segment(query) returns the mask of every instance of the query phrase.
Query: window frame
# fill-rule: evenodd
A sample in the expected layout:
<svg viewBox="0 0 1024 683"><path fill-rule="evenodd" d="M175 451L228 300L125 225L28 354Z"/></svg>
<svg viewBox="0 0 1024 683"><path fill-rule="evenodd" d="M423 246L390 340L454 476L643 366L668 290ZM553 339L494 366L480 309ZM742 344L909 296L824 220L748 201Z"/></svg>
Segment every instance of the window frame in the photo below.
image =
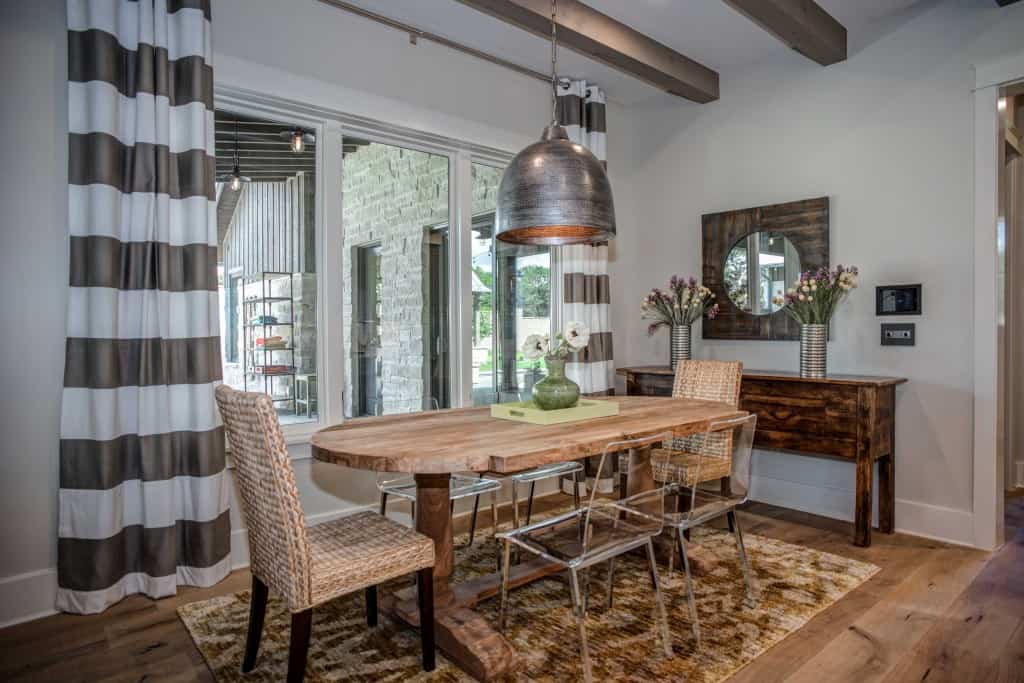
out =
<svg viewBox="0 0 1024 683"><path fill-rule="evenodd" d="M509 151L493 148L250 90L238 88L222 82L215 85L214 99L216 108L256 117L268 117L308 128L317 136L315 197L317 292L318 419L307 423L282 425L287 445L308 444L313 433L327 426L344 423L344 396L346 356L343 340L343 269L345 265L342 182L343 166L343 141L346 136L446 157L448 164L449 214L448 275L449 297L449 393L452 407L472 406L472 294L471 285L472 221L472 163L504 169L515 154ZM554 322L557 281L553 274L556 249L552 251L551 287L553 328ZM300 449L291 456L298 459L311 457L307 449Z"/></svg>

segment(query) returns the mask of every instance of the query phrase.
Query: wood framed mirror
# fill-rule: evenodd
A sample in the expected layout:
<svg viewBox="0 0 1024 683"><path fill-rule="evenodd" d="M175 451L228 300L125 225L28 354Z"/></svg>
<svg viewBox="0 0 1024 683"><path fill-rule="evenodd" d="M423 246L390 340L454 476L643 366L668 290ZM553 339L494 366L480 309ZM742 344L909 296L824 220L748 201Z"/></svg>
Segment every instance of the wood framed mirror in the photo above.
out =
<svg viewBox="0 0 1024 683"><path fill-rule="evenodd" d="M799 340L799 325L772 303L772 298L792 285L801 272L829 266L829 197L818 198L702 215L702 282L713 291L720 306L720 314L713 320L705 319L702 324L702 335L704 339Z"/></svg>

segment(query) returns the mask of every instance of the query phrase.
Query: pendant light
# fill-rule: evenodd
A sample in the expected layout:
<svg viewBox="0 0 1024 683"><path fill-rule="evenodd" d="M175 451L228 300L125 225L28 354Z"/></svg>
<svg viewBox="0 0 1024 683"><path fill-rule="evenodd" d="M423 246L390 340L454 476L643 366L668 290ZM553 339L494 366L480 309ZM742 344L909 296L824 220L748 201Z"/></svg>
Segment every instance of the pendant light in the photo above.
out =
<svg viewBox="0 0 1024 683"><path fill-rule="evenodd" d="M236 192L242 189L242 183L250 182L250 178L241 175L240 171L239 156L239 144L238 121L236 118L235 124L234 157L233 169L230 175L222 179L218 177L218 180L228 181L229 189Z"/></svg>
<svg viewBox="0 0 1024 683"><path fill-rule="evenodd" d="M499 186L496 213L496 237L505 242L517 244L556 245L603 242L615 237L616 227L611 187L602 163L583 145L570 141L567 133L557 120L557 75L556 1L551 2L551 76L552 116L539 141L526 147L515 156L505 171Z"/></svg>
<svg viewBox="0 0 1024 683"><path fill-rule="evenodd" d="M301 153L305 151L306 145L315 143L315 136L300 129L296 128L291 130L283 131L280 134L281 139L288 140L291 151L295 153Z"/></svg>

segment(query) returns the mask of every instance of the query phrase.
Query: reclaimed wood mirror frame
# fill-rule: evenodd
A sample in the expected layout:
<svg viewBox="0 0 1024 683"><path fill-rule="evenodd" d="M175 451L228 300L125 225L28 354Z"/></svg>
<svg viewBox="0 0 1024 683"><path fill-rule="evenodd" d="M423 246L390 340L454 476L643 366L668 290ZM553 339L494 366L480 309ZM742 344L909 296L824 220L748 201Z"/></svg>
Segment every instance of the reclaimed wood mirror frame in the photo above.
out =
<svg viewBox="0 0 1024 683"><path fill-rule="evenodd" d="M724 267L727 256L736 243L752 233L767 232L783 236L790 241L798 252L802 270L807 271L829 266L829 197L820 197L811 199L702 215L702 282L714 292L721 311L715 320L704 319L702 323L702 338L707 339L761 340L799 340L799 325L783 311L761 315L753 315L738 308L731 300L725 288Z"/></svg>

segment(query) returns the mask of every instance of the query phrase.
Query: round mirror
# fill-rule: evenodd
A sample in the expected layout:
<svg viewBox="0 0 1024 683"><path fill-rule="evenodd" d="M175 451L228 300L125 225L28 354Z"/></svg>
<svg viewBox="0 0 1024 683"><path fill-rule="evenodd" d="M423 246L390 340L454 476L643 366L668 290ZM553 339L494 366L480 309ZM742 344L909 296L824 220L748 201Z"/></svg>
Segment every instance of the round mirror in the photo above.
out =
<svg viewBox="0 0 1024 683"><path fill-rule="evenodd" d="M772 303L772 299L792 285L799 277L801 267L797 250L789 240L779 233L767 232L755 232L744 237L733 245L724 263L724 285L730 300L741 310L752 315L765 315L778 311L781 307Z"/></svg>

